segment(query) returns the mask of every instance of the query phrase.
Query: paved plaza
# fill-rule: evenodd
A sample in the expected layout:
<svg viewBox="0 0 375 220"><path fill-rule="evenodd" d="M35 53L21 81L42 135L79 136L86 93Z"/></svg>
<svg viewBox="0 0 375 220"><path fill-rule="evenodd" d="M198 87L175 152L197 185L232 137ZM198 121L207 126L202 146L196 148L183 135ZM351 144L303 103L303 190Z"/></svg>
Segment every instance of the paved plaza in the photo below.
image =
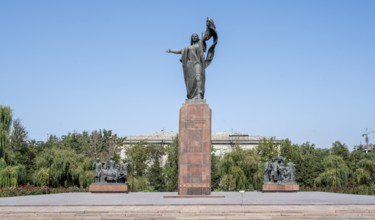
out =
<svg viewBox="0 0 375 220"><path fill-rule="evenodd" d="M204 198L175 198L178 194L174 192L158 193L152 193L139 192L135 193L123 194L117 193L113 194L103 193L98 194L88 193L70 193L14 197L0 198L0 219L15 219L19 220L26 219L375 219L375 196L341 194L318 192L276 193L246 192L213 192L212 197Z"/></svg>

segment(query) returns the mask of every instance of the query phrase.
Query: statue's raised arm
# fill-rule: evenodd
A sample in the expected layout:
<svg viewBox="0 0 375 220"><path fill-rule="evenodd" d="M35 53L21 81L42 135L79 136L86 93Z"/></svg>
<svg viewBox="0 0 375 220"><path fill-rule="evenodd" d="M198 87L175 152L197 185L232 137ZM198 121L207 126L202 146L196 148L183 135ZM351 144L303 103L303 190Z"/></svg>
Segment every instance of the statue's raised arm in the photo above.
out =
<svg viewBox="0 0 375 220"><path fill-rule="evenodd" d="M168 53L181 54L181 58L180 60L182 63L187 93L187 99L202 100L204 99L205 87L205 69L212 61L214 56L214 52L218 39L216 28L214 22L211 18L207 17L206 24L206 30L203 34L200 40L198 34L192 34L191 37L190 45L180 50L174 50L168 49L166 52ZM210 40L212 36L213 40L213 43L208 50L205 57L206 47L206 41Z"/></svg>

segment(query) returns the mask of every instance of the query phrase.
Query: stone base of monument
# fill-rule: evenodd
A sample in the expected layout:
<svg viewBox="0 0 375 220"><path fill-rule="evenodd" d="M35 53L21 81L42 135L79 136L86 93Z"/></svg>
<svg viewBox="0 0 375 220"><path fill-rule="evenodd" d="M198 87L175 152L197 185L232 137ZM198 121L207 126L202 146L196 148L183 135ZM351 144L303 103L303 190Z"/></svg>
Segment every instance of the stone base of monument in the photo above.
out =
<svg viewBox="0 0 375 220"><path fill-rule="evenodd" d="M295 192L299 191L299 185L295 184L263 184L262 187L262 192Z"/></svg>
<svg viewBox="0 0 375 220"><path fill-rule="evenodd" d="M89 192L94 193L128 193L128 188L129 188L127 184L119 184L113 183L115 184L102 183L104 184L91 184L89 187Z"/></svg>
<svg viewBox="0 0 375 220"><path fill-rule="evenodd" d="M195 103L187 102L180 108L179 133L179 152L178 193L181 196L193 195L197 196L202 195L211 195L211 110L207 104L203 103Z"/></svg>
<svg viewBox="0 0 375 220"><path fill-rule="evenodd" d="M179 191L178 190L179 195L189 195L193 196L206 195L210 195L211 193L211 188L209 187L194 187L184 186L180 186Z"/></svg>

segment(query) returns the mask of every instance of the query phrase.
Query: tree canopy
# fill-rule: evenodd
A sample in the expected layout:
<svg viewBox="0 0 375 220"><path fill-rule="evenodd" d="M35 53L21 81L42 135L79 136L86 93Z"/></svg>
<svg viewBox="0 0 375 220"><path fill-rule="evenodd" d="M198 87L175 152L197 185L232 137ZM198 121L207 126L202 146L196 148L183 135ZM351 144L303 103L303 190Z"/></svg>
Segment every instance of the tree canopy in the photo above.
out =
<svg viewBox="0 0 375 220"><path fill-rule="evenodd" d="M316 148L314 144L308 142L298 145L287 139L277 142L273 139L263 139L254 149L245 149L238 145L232 146L229 152L220 157L215 156L213 146L211 157L211 185L213 191L219 191L260 190L263 180L265 162L277 156L285 157L285 163L290 161L294 163L296 168L296 181L302 189L327 189L348 188L357 189L355 193L375 194L375 152L365 153L359 149L350 152L346 145L338 141L334 142L330 148ZM26 129L20 119L13 120L11 107L0 106L0 187L13 187L25 184L38 186L65 187L76 186L84 188L91 184L94 179L92 164L96 157L106 161L112 155L118 163L121 158L117 151L124 147L125 138L119 137L110 130L102 129L90 132L86 131L69 133L60 137L49 135L46 141L30 140ZM144 142L139 142L126 147L125 151L128 162L128 181L132 190L139 191L177 191L178 185L178 135L169 145L151 144Z"/></svg>

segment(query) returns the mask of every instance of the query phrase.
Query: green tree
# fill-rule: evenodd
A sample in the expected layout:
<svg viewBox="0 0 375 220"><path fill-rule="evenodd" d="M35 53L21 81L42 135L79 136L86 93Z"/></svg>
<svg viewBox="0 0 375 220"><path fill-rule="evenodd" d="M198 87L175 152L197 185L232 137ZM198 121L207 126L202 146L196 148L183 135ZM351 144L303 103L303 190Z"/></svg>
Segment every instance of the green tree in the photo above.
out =
<svg viewBox="0 0 375 220"><path fill-rule="evenodd" d="M82 154L77 154L73 149L69 148L63 148L53 147L51 148L47 148L40 154L36 158L35 164L36 168L33 177L34 183L37 185L42 185L46 184L46 177L48 177L48 185L55 187L61 186L65 187L74 186L86 187L92 182L94 178L93 173L91 169L91 165L94 158L87 158ZM48 170L48 175L46 174L46 170Z"/></svg>
<svg viewBox="0 0 375 220"><path fill-rule="evenodd" d="M265 139L265 138L261 140L259 144L256 148L257 153L260 157L261 161L266 162L264 161L269 161L273 158L279 155L279 147L277 143L275 143L274 138L269 139Z"/></svg>
<svg viewBox="0 0 375 220"><path fill-rule="evenodd" d="M21 164L26 166L27 170L29 170L32 165L33 161L35 157L35 153L31 150L30 151L29 145L27 140L28 136L28 133L22 124L20 119L16 119L13 123L13 127L10 136L10 142L9 146L12 151L13 155L13 161L12 159L13 164Z"/></svg>
<svg viewBox="0 0 375 220"><path fill-rule="evenodd" d="M375 184L375 160L372 158L362 158L358 163L358 167L356 171L358 172L357 181L359 184L363 184L368 185ZM361 173L361 175L358 174Z"/></svg>
<svg viewBox="0 0 375 220"><path fill-rule="evenodd" d="M346 163L342 157L340 156L334 155L330 155L326 157L325 157L323 161L324 172L320 173L318 177L316 177L314 181L316 186L330 187L333 186L337 187L344 186L348 186L349 169Z"/></svg>
<svg viewBox="0 0 375 220"><path fill-rule="evenodd" d="M91 146L92 150L90 150L94 155L95 158L97 158L101 148L101 143L102 135L101 131L94 131L91 133L90 140L90 148Z"/></svg>
<svg viewBox="0 0 375 220"><path fill-rule="evenodd" d="M245 175L247 178L247 188L248 190L252 190L254 189L259 190L261 185L263 181L264 169L264 162L262 162L261 158L257 153L256 149L248 149L250 150L245 150L245 156L244 161L241 167L244 171Z"/></svg>
<svg viewBox="0 0 375 220"><path fill-rule="evenodd" d="M349 162L349 158L350 154L348 149L346 145L341 143L342 142L337 141L333 143L332 146L330 150L332 155L342 156L341 157L345 160L343 161Z"/></svg>
<svg viewBox="0 0 375 220"><path fill-rule="evenodd" d="M5 155L6 147L8 143L9 134L12 120L12 111L9 106L4 106L0 105L0 158L5 158Z"/></svg>
<svg viewBox="0 0 375 220"><path fill-rule="evenodd" d="M87 156L94 156L91 150L90 149L90 137L88 132L87 131L83 131L82 134L77 132L72 133L68 133L68 135L65 135L61 137L61 142L63 146L63 147L67 147L72 148L75 152L84 154Z"/></svg>
<svg viewBox="0 0 375 220"><path fill-rule="evenodd" d="M15 187L21 184L26 183L27 179L27 175L25 167L21 164L16 165L13 160L13 154L12 150L9 146L9 135L11 127L12 121L12 111L10 107L0 105L0 187Z"/></svg>
<svg viewBox="0 0 375 220"><path fill-rule="evenodd" d="M303 187L314 187L314 181L324 169L323 161L325 157L329 156L329 149L315 149L315 145L307 142L299 146L299 152L302 160L296 161L296 182L300 184Z"/></svg>
<svg viewBox="0 0 375 220"><path fill-rule="evenodd" d="M89 137L87 133L82 133L83 139L80 141L84 143L80 150L86 154L87 155L92 156L96 158L98 157L101 158L109 158L115 152L118 147L123 146L123 145L125 138L121 138L119 137L115 134L113 134L111 130L107 130L103 129L98 131L93 131Z"/></svg>
<svg viewBox="0 0 375 220"><path fill-rule="evenodd" d="M296 163L301 160L301 157L298 150L298 145L294 145L289 139L286 139L282 141L280 147L280 155L286 159L286 161L291 161L294 163Z"/></svg>
<svg viewBox="0 0 375 220"><path fill-rule="evenodd" d="M41 147L43 151L44 150L47 149L51 149L55 147L58 148L62 148L61 141L56 135L48 135L47 140L46 142L42 143Z"/></svg>
<svg viewBox="0 0 375 220"><path fill-rule="evenodd" d="M4 166L4 167L0 169L0 187L17 187L17 186L25 184L27 180L27 176L25 167L22 165L18 165L14 166ZM0 161L4 159L2 158L1 158Z"/></svg>
<svg viewBox="0 0 375 220"><path fill-rule="evenodd" d="M159 145L150 145L148 146L148 150L149 160L151 165L148 169L148 181L153 189L160 192L160 191L164 191L165 185L165 179L163 169L160 162L165 154L165 150L163 146Z"/></svg>
<svg viewBox="0 0 375 220"><path fill-rule="evenodd" d="M257 156L257 151L251 150L246 150L242 149L239 145L236 145L229 153L225 154L223 158L220 161L220 174L222 178L220 184L220 189L228 191L239 190L253 190L257 186L258 176L258 169L260 161L260 157Z"/></svg>
<svg viewBox="0 0 375 220"><path fill-rule="evenodd" d="M122 138L120 138L116 135L118 134L113 134L111 130L105 130L104 128L103 133L103 134L101 142L102 144L101 151L100 153L105 157L113 154L119 146L123 146L124 140L126 139Z"/></svg>
<svg viewBox="0 0 375 220"><path fill-rule="evenodd" d="M164 170L165 174L165 189L170 192L177 191L178 187L178 136L176 136L173 140L171 144L166 147L166 151L167 157Z"/></svg>
<svg viewBox="0 0 375 220"><path fill-rule="evenodd" d="M365 179L370 176L366 174L367 171L363 169L358 170L359 168L359 164L358 166L359 161L360 161L365 158L366 154L361 150L358 149L351 152L349 158L349 162L347 163L350 169L349 184L350 185L352 186L356 186L369 183L370 182ZM368 177L364 177L365 174Z"/></svg>
<svg viewBox="0 0 375 220"><path fill-rule="evenodd" d="M215 156L214 152L214 148L212 145L211 150L211 191L215 191L215 190L219 189L220 183L220 176L219 159Z"/></svg>
<svg viewBox="0 0 375 220"><path fill-rule="evenodd" d="M137 143L132 145L126 149L126 153L129 158L131 162L130 167L130 173L129 177L132 181L130 182L131 188L137 191L152 191L154 190L149 183L148 177L150 177L148 172L150 167L152 163L150 153L150 146L143 141Z"/></svg>
<svg viewBox="0 0 375 220"><path fill-rule="evenodd" d="M94 158L108 158L114 155L117 164L119 159L117 152L117 148L123 145L124 138L120 138L115 134L113 134L111 130L102 130L90 132L84 131L81 133L76 132L72 133L68 133L67 135L63 135L59 141L59 146L63 148L69 148L73 149L76 153L81 154L87 157Z"/></svg>
<svg viewBox="0 0 375 220"><path fill-rule="evenodd" d="M132 164L132 168L134 168L133 172L135 176L137 176L141 177L145 175L148 166L147 161L148 157L147 152L147 147L145 142L141 141L131 146L126 150L127 154L131 159Z"/></svg>
<svg viewBox="0 0 375 220"><path fill-rule="evenodd" d="M232 191L236 189L236 185L235 182L232 177L232 172L234 166L235 168L235 163L232 157L231 157L228 153L224 155L220 162L220 166L221 176L222 178L220 184L220 189L226 191Z"/></svg>

